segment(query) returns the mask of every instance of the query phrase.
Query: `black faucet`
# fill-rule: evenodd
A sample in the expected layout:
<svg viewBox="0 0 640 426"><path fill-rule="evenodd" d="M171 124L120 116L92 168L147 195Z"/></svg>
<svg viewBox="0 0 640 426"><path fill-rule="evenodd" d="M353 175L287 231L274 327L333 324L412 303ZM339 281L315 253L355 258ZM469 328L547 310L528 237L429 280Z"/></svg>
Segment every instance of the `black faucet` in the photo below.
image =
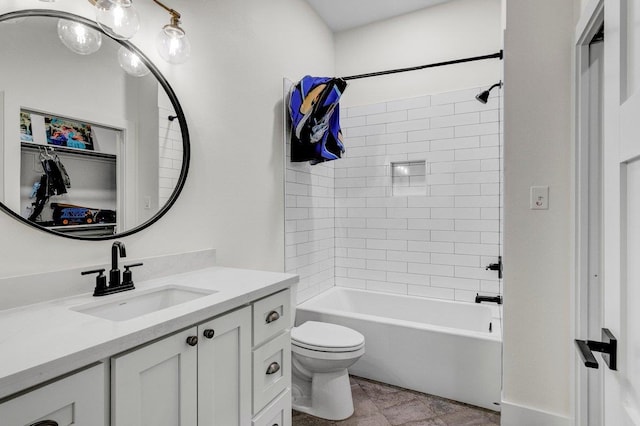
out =
<svg viewBox="0 0 640 426"><path fill-rule="evenodd" d="M119 241L115 241L112 245L111 252L112 263L111 269L109 273L109 287L114 288L120 286L121 282L121 276L120 271L118 268L118 255L121 257L126 257L126 249L124 243Z"/></svg>
<svg viewBox="0 0 640 426"><path fill-rule="evenodd" d="M117 241L112 244L111 252L112 260L111 270L109 272L109 284L107 287L106 278L103 274L106 269L99 269L81 272L82 275L97 273L96 282L96 286L94 290L94 296L102 296L110 294L135 289L130 268L143 265L142 262L129 265L124 265L125 271L121 274L118 265L118 257L126 257L126 251L124 243Z"/></svg>
<svg viewBox="0 0 640 426"><path fill-rule="evenodd" d="M475 299L475 303L487 302L491 302L499 304L502 304L502 296L498 295L499 296L480 296L477 292Z"/></svg>

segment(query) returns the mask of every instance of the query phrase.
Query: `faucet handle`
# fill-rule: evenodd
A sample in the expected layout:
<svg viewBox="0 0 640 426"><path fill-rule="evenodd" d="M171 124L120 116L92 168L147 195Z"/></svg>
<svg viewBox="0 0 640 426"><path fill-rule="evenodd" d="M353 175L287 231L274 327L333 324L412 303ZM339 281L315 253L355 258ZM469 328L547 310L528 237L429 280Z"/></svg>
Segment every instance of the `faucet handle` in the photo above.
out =
<svg viewBox="0 0 640 426"><path fill-rule="evenodd" d="M93 274L94 273L98 274L96 277L96 285L94 291L94 296L99 296L104 295L107 288L106 276L104 276L105 269L104 268L100 269L85 271L81 271L81 275Z"/></svg>
<svg viewBox="0 0 640 426"><path fill-rule="evenodd" d="M125 271L124 269L123 276L122 285L130 286L133 287L132 273L130 270L130 268L141 266L144 264L141 262L128 265L124 265Z"/></svg>

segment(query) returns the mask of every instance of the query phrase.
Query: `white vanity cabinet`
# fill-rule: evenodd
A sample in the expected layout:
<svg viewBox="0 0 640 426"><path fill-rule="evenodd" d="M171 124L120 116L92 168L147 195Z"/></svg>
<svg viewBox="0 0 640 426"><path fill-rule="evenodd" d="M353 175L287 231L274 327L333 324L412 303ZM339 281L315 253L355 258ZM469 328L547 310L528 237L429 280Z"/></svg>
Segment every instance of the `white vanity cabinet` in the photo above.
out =
<svg viewBox="0 0 640 426"><path fill-rule="evenodd" d="M253 346L252 354L253 372L253 412L254 416L251 426L291 426L291 352L290 335L291 315L290 290L285 290L260 300L253 304Z"/></svg>
<svg viewBox="0 0 640 426"><path fill-rule="evenodd" d="M112 426L173 426L177 425L186 426L206 425L217 426L245 425L250 423L251 375L250 353L251 319L251 307L246 307L162 339L146 346L112 358Z"/></svg>
<svg viewBox="0 0 640 426"><path fill-rule="evenodd" d="M5 426L67 426L72 425L95 426L108 426L107 408L107 390L105 364L98 364L79 372L72 374L31 390L11 399L0 403L0 425Z"/></svg>

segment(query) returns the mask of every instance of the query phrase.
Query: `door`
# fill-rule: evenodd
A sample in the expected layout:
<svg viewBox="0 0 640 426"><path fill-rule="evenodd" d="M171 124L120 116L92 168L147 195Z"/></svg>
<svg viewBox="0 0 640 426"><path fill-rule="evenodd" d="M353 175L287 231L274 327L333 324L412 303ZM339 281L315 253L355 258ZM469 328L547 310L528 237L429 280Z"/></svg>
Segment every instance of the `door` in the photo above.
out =
<svg viewBox="0 0 640 426"><path fill-rule="evenodd" d="M198 421L200 425L221 426L238 426L249 425L251 421L251 307L246 307L208 322L198 327L200 342L198 356Z"/></svg>
<svg viewBox="0 0 640 426"><path fill-rule="evenodd" d="M112 358L112 425L117 426L197 426L197 338L197 327L186 330L125 354Z"/></svg>
<svg viewBox="0 0 640 426"><path fill-rule="evenodd" d="M640 28L637 24L640 20L640 3L636 0L604 0L605 27L604 96L604 126L603 169L604 188L603 235L604 248L603 277L603 325L609 328L618 341L618 361L617 372L603 365L604 385L604 424L613 426L640 425Z"/></svg>

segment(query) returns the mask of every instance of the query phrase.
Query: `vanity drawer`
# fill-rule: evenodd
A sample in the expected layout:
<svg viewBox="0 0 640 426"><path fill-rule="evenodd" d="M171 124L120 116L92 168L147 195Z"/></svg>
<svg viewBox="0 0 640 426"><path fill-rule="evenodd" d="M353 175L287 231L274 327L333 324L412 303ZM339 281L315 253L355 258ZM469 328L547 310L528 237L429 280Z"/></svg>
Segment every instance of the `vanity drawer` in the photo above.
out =
<svg viewBox="0 0 640 426"><path fill-rule="evenodd" d="M287 289L258 301L253 304L253 345L257 346L286 329L290 327L290 290Z"/></svg>
<svg viewBox="0 0 640 426"><path fill-rule="evenodd" d="M273 399L290 386L291 380L291 351L290 336L288 332L272 340L257 349L253 351L253 413L254 415L264 408Z"/></svg>
<svg viewBox="0 0 640 426"><path fill-rule="evenodd" d="M94 426L106 426L106 398L105 367L103 363L84 370L30 391L0 404L0 425L18 425L57 424L61 426L73 425ZM48 419L49 423L45 423Z"/></svg>
<svg viewBox="0 0 640 426"><path fill-rule="evenodd" d="M274 401L267 406L259 415L255 417L252 423L252 426L292 426L291 395L290 390L283 393Z"/></svg>

